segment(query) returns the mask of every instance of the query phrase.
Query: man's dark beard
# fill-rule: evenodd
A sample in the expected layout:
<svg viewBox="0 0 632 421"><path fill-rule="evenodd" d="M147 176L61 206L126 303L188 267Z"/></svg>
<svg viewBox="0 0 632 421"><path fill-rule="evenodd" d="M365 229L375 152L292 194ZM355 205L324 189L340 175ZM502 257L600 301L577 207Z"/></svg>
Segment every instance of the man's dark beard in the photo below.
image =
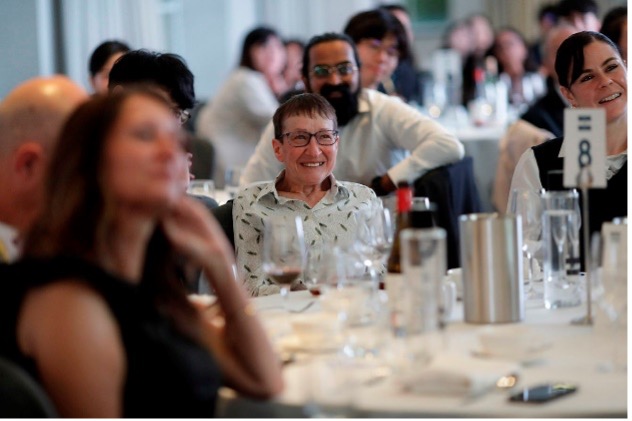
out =
<svg viewBox="0 0 632 421"><path fill-rule="evenodd" d="M358 114L358 107L360 88L354 93L351 92L349 84L344 83L336 85L326 84L321 87L320 94L325 97L335 110L339 126L345 126L354 116ZM341 96L332 97L332 93L340 93Z"/></svg>

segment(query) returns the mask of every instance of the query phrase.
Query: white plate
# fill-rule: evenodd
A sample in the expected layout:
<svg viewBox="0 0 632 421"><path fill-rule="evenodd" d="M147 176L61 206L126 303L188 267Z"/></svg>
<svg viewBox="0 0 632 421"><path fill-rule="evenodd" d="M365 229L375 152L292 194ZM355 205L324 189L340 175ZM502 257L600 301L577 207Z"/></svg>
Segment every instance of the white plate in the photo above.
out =
<svg viewBox="0 0 632 421"><path fill-rule="evenodd" d="M342 345L341 341L334 338L329 338L320 342L311 344L303 343L296 335L292 334L279 339L277 345L282 349L289 352L311 352L318 353L335 352L341 349Z"/></svg>

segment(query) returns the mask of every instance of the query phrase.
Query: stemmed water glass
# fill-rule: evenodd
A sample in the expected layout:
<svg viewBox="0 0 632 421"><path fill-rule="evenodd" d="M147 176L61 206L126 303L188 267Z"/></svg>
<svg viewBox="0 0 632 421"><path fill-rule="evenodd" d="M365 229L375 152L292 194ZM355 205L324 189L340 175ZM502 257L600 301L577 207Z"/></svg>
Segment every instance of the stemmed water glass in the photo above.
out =
<svg viewBox="0 0 632 421"><path fill-rule="evenodd" d="M374 271L378 273L383 272L393 244L394 232L394 226L391 211L387 208L379 208L364 211L359 214L358 221L356 244L360 254L365 258L365 264L372 267Z"/></svg>
<svg viewBox="0 0 632 421"><path fill-rule="evenodd" d="M281 217L268 218L264 223L263 256L263 272L281 287L280 292L283 298L284 306L287 310L288 293L290 285L300 276L304 268L306 256L304 240L303 226L300 217Z"/></svg>
<svg viewBox="0 0 632 421"><path fill-rule="evenodd" d="M543 207L542 200L538 191L529 189L514 189L511 193L510 200L509 213L521 216L521 222L523 237L523 243L521 247L527 260L527 276L525 280L526 291L531 299L540 296L534 289L534 282L542 279L541 270L537 270L535 265L536 261L535 255L542 248L542 217Z"/></svg>

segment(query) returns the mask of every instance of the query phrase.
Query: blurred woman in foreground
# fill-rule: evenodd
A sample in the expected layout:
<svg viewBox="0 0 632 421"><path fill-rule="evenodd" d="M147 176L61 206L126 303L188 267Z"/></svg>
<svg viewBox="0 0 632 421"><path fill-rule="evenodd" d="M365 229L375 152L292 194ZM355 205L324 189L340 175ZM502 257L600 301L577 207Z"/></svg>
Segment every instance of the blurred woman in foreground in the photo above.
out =
<svg viewBox="0 0 632 421"><path fill-rule="evenodd" d="M281 370L263 330L250 309L244 288L234 279L231 266L235 260L227 240L204 206L185 196L182 186L182 173L187 165L178 122L173 116L168 100L158 91L132 88L105 96L97 96L78 109L68 120L52 159L46 192L45 216L38 221L26 241L23 261L14 268L27 286L17 319L16 340L23 366L41 381L63 417L213 417L218 388L224 383L242 393L257 397L269 397L282 390ZM178 261L184 259L202 267L216 294L222 317L205 317L205 309L194 307L188 300L179 278Z"/></svg>

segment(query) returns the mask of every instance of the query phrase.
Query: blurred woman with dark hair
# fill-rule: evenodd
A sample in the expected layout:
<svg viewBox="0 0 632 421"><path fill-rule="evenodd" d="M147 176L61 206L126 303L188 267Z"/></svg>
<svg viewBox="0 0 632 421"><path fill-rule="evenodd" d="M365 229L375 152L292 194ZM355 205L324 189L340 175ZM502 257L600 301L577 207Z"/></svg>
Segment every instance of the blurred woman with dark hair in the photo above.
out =
<svg viewBox="0 0 632 421"><path fill-rule="evenodd" d="M107 92L108 88L109 76L110 71L116 61L124 54L130 50L129 46L121 41L113 40L109 40L102 43L95 49L91 55L89 62L90 83L94 92L102 94Z"/></svg>
<svg viewBox="0 0 632 421"><path fill-rule="evenodd" d="M16 299L13 357L42 383L62 417L213 417L218 388L225 384L253 397L270 397L283 388L279 364L263 330L251 309L243 286L234 279L232 268L235 259L228 241L202 204L185 196L180 177L187 162L180 137L184 136L165 96L157 90L132 88L93 98L78 108L65 125L51 160L45 194L45 213L35 224L25 241L22 261L9 268L23 292ZM212 320L206 306L197 308L187 298L185 288L179 280L179 261L185 259L201 266L215 293L218 313ZM0 320L4 333L11 318Z"/></svg>
<svg viewBox="0 0 632 421"><path fill-rule="evenodd" d="M510 27L504 27L497 31L493 47L493 53L498 62L499 72L499 78L507 85L509 94L509 103L519 108L525 108L536 100L545 93L546 89L545 83L543 78L537 71L537 66L530 60L527 42L521 33L515 29Z"/></svg>
<svg viewBox="0 0 632 421"><path fill-rule="evenodd" d="M360 72L361 86L365 88L377 89L381 83L384 87L387 94L395 93L391 77L400 60L409 59L409 45L405 29L399 20L391 13L383 8L359 13L353 16L346 25L343 32L351 38L356 44L361 64Z"/></svg>
<svg viewBox="0 0 632 421"><path fill-rule="evenodd" d="M286 65L286 52L282 40L275 30L265 27L258 27L249 32L244 39L239 65L230 75L218 92L200 112L195 129L198 135L209 140L215 146L215 169L213 178L217 187L223 188L225 169L234 166L244 166L253 152L265 125L269 122L278 106L278 96L287 91L287 86L283 77L283 71Z"/></svg>

